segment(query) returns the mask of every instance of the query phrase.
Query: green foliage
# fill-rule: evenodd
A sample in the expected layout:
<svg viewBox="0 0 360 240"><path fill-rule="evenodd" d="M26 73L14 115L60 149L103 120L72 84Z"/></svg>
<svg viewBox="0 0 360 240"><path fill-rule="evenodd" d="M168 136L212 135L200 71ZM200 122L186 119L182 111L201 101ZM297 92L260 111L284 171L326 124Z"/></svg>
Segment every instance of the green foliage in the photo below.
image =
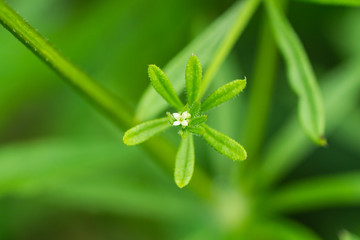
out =
<svg viewBox="0 0 360 240"><path fill-rule="evenodd" d="M322 239L313 232L304 226L298 223L289 220L283 219L275 219L270 222L265 222L258 226L255 231L257 239L269 239L269 235L271 240L320 240Z"/></svg>
<svg viewBox="0 0 360 240"><path fill-rule="evenodd" d="M262 184L266 186L271 186L278 182L296 167L302 159L306 159L315 148L308 140L299 127L295 115L289 118L288 122L284 124L282 129L273 136L271 143L267 145L266 149L264 150L263 163L259 170L262 180ZM325 104L328 122L328 130L329 134L333 134L337 126L342 125L344 120L353 110L357 108L356 101L358 92L360 89L359 78L360 70L357 61L350 61L331 72L327 76L322 79L322 89L324 89ZM286 142L286 148L284 148L284 142ZM344 79L342 82L337 79ZM351 132L354 132L354 128L352 128Z"/></svg>
<svg viewBox="0 0 360 240"><path fill-rule="evenodd" d="M323 4L328 5L332 5L355 6L360 6L360 0L296 0L296 1L308 3Z"/></svg>
<svg viewBox="0 0 360 240"><path fill-rule="evenodd" d="M235 80L227 84L226 84L215 91L211 94L209 96L202 104L202 111L204 112L209 110L233 98L236 96L245 88L246 84L246 79L244 80Z"/></svg>
<svg viewBox="0 0 360 240"><path fill-rule="evenodd" d="M192 55L189 60L186 66L185 75L186 91L187 101L189 105L192 105L199 98L201 82L202 78L202 69L200 64L200 60L195 56L197 55Z"/></svg>
<svg viewBox="0 0 360 240"><path fill-rule="evenodd" d="M206 122L207 120L207 115L199 115L201 116L194 117L190 122L190 126L194 126L199 125Z"/></svg>
<svg viewBox="0 0 360 240"><path fill-rule="evenodd" d="M175 181L178 187L182 188L187 185L190 181L192 177L194 169L195 159L195 152L194 148L193 135L189 132L185 132L182 136L182 138L181 143L176 156L175 169L174 178L175 176Z"/></svg>
<svg viewBox="0 0 360 240"><path fill-rule="evenodd" d="M145 1L87 1L85 9L82 1L40 0L8 2L16 11L0 0L0 22L42 60L116 124L111 126L59 81L48 81L55 77L5 31L0 31L0 197L0 239L78 239L84 237L115 239L121 234L132 239L251 239L263 240L335 239L340 229L353 229L358 219L357 208L346 208L359 205L359 111L360 69L359 40L356 28L360 23L359 9L334 6L359 6L359 1L317 0L277 1L244 0L234 4L201 34L197 35L215 14L219 16L228 3L220 1L203 4L197 1L184 12L177 11L188 5L188 1L160 1L156 4ZM247 86L251 94L240 94L241 101L233 101L211 112L208 119L204 112L231 96L231 91L201 103L201 98L210 87L213 80L218 86L229 84L225 80L244 75L252 76ZM235 141L207 125L244 141L250 160L239 165L225 160L204 144L196 144L197 167L194 173L195 156L194 135L205 138L211 146L227 157L246 156L246 151ZM300 41L283 13L276 7L277 3L288 5L292 25L299 28L317 73L324 98L324 112L312 68ZM23 15L75 61L104 84L110 91L93 80L61 54L16 13ZM129 144L136 144L150 139L138 148L129 148L120 144L122 131L166 111L168 100L162 100L161 95L177 106L177 119L170 111L165 118L145 122L127 131L123 140ZM282 85L284 68L277 60L276 44L284 57L291 86L298 96L299 114L289 112L295 100ZM160 93L149 87L135 108L142 89L147 86L145 66L150 60L164 64L166 74L154 65L152 74ZM189 124L173 127L182 137L178 151L173 145L176 141L170 131L155 137L157 133L172 126L180 117ZM323 135L321 119L326 112L326 135L329 141L328 148L317 148L304 133L319 144ZM287 218L294 213L302 215L302 225ZM169 62L170 56L191 39L195 39ZM204 73L201 80L199 60L194 56L186 61L193 51L200 57ZM339 238L358 239L347 231ZM179 187L189 186L181 191L169 180L172 175ZM260 2L268 6L253 15ZM315 217L319 221L311 221L316 233L305 224ZM187 104L181 103L183 92L187 93ZM254 29L259 26L261 30L261 41ZM316 6L306 5L299 2L325 4ZM334 207L341 207L342 211L326 211ZM251 29L242 34L249 21ZM299 128L298 117L301 121L305 131ZM254 48L258 55L252 63ZM79 134L82 139L68 139ZM22 235L17 229L22 229L28 234ZM237 51L229 52L235 44ZM66 38L76 33L76 38ZM266 23L273 25L273 32ZM143 226L141 233L137 226Z"/></svg>
<svg viewBox="0 0 360 240"><path fill-rule="evenodd" d="M255 10L259 0L248 0L246 1L238 1L233 6L206 29L198 36L166 65L164 70L172 81L174 88L177 93L181 93L184 89L183 78L183 65L191 54L195 53L200 57L203 69L211 66L212 72L207 78L210 79L216 72L218 68L228 54L250 19ZM142 121L154 118L166 109L167 105L150 86L145 92L139 102L136 111L136 119ZM215 56L220 55L220 57Z"/></svg>
<svg viewBox="0 0 360 240"><path fill-rule="evenodd" d="M128 126L132 122L131 115L128 110L126 103L113 95L113 94L105 89L67 59L47 41L47 39L40 34L33 28L20 16L3 1L0 1L0 23L6 28L17 38L22 42L36 55L67 81L93 104L98 107L109 116L117 124L123 127Z"/></svg>
<svg viewBox="0 0 360 240"><path fill-rule="evenodd" d="M160 133L164 131L170 127L169 121L168 118L160 118L162 119L158 119L145 122L138 125L130 129L124 134L123 141L126 145L134 145L139 144Z"/></svg>
<svg viewBox="0 0 360 240"><path fill-rule="evenodd" d="M298 108L300 120L304 129L311 139L316 143L323 146L326 145L326 140L324 136L325 120L325 114L323 106L321 94L314 74L310 63L303 47L295 32L291 26L276 5L276 1L270 0L266 2L266 8L272 24L272 28L279 47L287 63L288 78L293 89L299 98Z"/></svg>
<svg viewBox="0 0 360 240"><path fill-rule="evenodd" d="M200 100L196 101L189 107L189 113L192 115L190 116L196 117L200 112L201 108L201 104Z"/></svg>
<svg viewBox="0 0 360 240"><path fill-rule="evenodd" d="M360 191L359 187L360 181L360 173L349 174L326 177L321 177L317 179L313 179L301 181L289 186L276 192L270 202L275 212L276 211L281 211L290 212L313 209L317 209L332 206L342 206L356 203L360 201Z"/></svg>
<svg viewBox="0 0 360 240"><path fill-rule="evenodd" d="M201 125L203 126L204 130L201 134L201 135L207 142L207 143L220 153L233 160L236 161L240 160L241 161L246 159L247 158L247 154L245 150L239 143L227 136L211 128L205 124Z"/></svg>
<svg viewBox="0 0 360 240"><path fill-rule="evenodd" d="M351 233L347 231L343 231L340 233L339 240L359 240L360 238L358 236L354 235Z"/></svg>
<svg viewBox="0 0 360 240"><path fill-rule="evenodd" d="M183 105L181 101L176 94L172 86L168 77L167 76L161 69L154 65L149 65L148 72L151 83L154 88L167 102L178 110L182 109Z"/></svg>
<svg viewBox="0 0 360 240"><path fill-rule="evenodd" d="M175 182L181 188L187 185L190 181L193 174L193 168L195 160L192 134L202 136L215 150L233 160L244 160L248 157L245 150L239 143L227 136L210 128L204 124L207 120L207 115L198 115L198 114L233 98L241 92L246 85L246 80L236 80L225 85L214 92L204 101L205 107L203 107L199 99L201 80L201 66L197 57L193 54L189 60L186 69L185 74L187 94L190 94L189 101L185 108L186 111L171 114L167 112L167 118L158 119L142 123L125 132L123 140L126 145L135 145L145 141L158 133L163 131L169 127L168 123L177 126L181 126L182 130L178 133L182 136L182 141L176 157L175 170ZM156 90L169 104L176 103L178 97L176 96L169 79L163 71L154 65L149 65L149 76L153 85Z"/></svg>

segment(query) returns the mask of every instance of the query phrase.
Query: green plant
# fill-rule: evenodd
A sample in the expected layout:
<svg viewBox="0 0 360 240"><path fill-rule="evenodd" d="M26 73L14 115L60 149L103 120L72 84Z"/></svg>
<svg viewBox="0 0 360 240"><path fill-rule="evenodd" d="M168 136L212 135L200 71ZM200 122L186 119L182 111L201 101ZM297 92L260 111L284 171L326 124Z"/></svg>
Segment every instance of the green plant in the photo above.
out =
<svg viewBox="0 0 360 240"><path fill-rule="evenodd" d="M235 161L240 160L244 160L248 157L245 149L238 143L229 137L211 128L205 124L207 117L204 113L233 98L239 94L246 87L246 80L235 80L221 87L208 96L201 104L200 100L202 71L199 59L193 54L189 60L186 67L185 76L187 99L187 103L185 107L176 94L169 79L161 69L154 65L150 65L148 71L152 85L157 92L172 106L179 112L177 113L167 113L168 117L149 121L140 124L132 128L125 132L123 140L126 145L135 145L141 143L173 126L181 126L179 133L182 139L181 143L176 156L175 171L174 175L176 184L181 188L187 185L190 181L193 174L195 161L195 152L193 140L193 135L201 136L204 140L218 152Z"/></svg>
<svg viewBox="0 0 360 240"><path fill-rule="evenodd" d="M80 139L57 140L53 135L48 141L16 143L0 148L0 195L51 203L88 212L97 212L142 219L156 219L170 224L164 227L167 238L206 239L259 239L284 240L323 239L326 231L335 238L338 230L327 226L317 232L292 219L293 214L341 206L359 206L360 200L359 188L360 170L346 171L302 179L283 180L305 159L316 160L317 156L309 157L318 145L325 146L329 136L329 148L319 150L326 162L318 167L313 160L311 169L323 169L346 157L332 153L333 146L338 144L352 150L355 159L359 156L359 142L358 125L360 117L358 105L360 54L356 29L340 38L345 53L328 73L317 80L311 63L303 45L285 14L286 5L295 1L247 0L236 3L183 50L165 65L164 72L154 65L149 66L149 74L152 84L141 97L134 97L131 102L125 92L139 92L136 84L130 85L136 73L122 75L126 69L118 68L134 58L134 49L125 51L114 36L108 36L108 41L116 39L110 50L121 56L122 62L99 58L96 62L103 73L92 74L123 83L119 88L112 86L111 91L99 84L72 63L2 0L0 0L0 21L2 25L114 123L122 131L134 126L124 134L124 142L131 145L142 142L141 149L119 146L120 139L116 138L116 143L97 138L107 131L102 128L97 136L92 129ZM4 119L10 118L10 108L19 109L19 102L28 100L24 93L52 95L55 91L41 90L46 77L34 77L40 86L29 87L30 72L41 72L41 68L27 58L8 51L21 60L16 67L25 69L0 73L3 79L10 79L0 87L1 111L0 127L5 128ZM236 80L217 90L200 104L200 98L213 84L239 75L241 65L236 58L252 59L249 52L241 52L233 57L230 53L242 35L250 19L262 16L255 63L249 63L255 71L247 83L248 94L240 96L249 98L215 109L209 119L202 113L238 94L245 86L245 80ZM94 19L104 21L101 29L108 29L112 22L103 16L111 13L111 9L122 9L123 1L106 2L96 1L89 11L91 16L84 19L84 23L71 28L79 31L90 24L87 40L93 39ZM238 143L204 124L206 120L218 129L241 140L248 153L248 161L236 165L219 160L221 155L206 154L207 149L198 144L196 172L193 176L195 150L192 135L200 135L219 152L232 159L244 159L247 154ZM65 129L72 133L89 122L97 126L96 117L84 114L86 110L73 106L76 100L71 99L67 106L62 106L52 121L67 118L70 113L79 112L77 124L66 122ZM283 70L287 72L287 79L297 98L297 113L286 113L290 110L280 108L287 99L272 97ZM298 0L296 4L303 2L320 4L316 10L322 9L320 5L360 6L358 0ZM154 136L180 122L181 144L177 151L168 135ZM193 51L200 57L204 71L203 78L199 60L194 56L190 58L183 83L183 65ZM169 102L179 114L167 113L167 117L148 121L167 111ZM185 190L179 192L171 183L175 159L175 180L180 188L191 182ZM22 202L7 209L12 217L12 211L22 213ZM14 223L34 222L33 207L29 206L31 218ZM187 104L183 104L178 96L186 88ZM102 32L97 38L102 47L107 35ZM142 37L156 34L152 26ZM282 56L285 63L278 68L278 54ZM2 216L6 215L7 205L0 205ZM1 230L5 224L0 222L0 238L7 239ZM136 62L135 69L142 69L145 64ZM132 225L135 229L146 224L136 222ZM148 52L152 60L158 51ZM8 68L6 56L1 63ZM352 238L351 234L345 233L342 238ZM93 52L91 45L84 52ZM247 105L247 112L239 117ZM286 95L286 88L279 92ZM350 26L358 26L352 20ZM118 133L112 127L110 133ZM296 104L290 99L293 109ZM90 138L97 141L83 141ZM24 76L14 77L23 72ZM14 92L15 97L6 91ZM137 53L142 56L146 51ZM150 158L157 164L152 165ZM115 10L113 16L119 15Z"/></svg>

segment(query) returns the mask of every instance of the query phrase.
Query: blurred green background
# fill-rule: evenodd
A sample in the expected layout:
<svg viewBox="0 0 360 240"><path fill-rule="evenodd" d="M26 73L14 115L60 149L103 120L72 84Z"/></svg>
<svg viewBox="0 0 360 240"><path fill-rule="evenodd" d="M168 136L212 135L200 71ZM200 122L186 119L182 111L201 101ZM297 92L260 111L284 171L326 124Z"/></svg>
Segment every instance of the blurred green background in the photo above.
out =
<svg viewBox="0 0 360 240"><path fill-rule="evenodd" d="M216 204L206 204L189 189L178 189L170 176L157 166L140 146L126 148L122 141L123 133L97 111L9 33L0 27L0 240L59 239L79 240L118 239L232 239L230 232L246 230L247 239L269 240L296 239L286 235L276 236L259 226L279 224L291 232L293 228L287 225L306 226L322 239L338 239L338 233L345 229L360 235L360 85L360 8L318 5L289 1L286 13L304 45L319 81L327 107L327 134L329 146L325 148L317 147L305 137L295 116L297 100L287 81L283 59L279 60L263 143L256 155L262 158L281 158L292 162L281 180L269 191L255 190L257 198L234 195L231 185L234 169L243 167L221 156L200 140L196 139L196 165L206 171L220 191L215 193ZM43 34L65 55L135 109L140 98L149 84L146 65L155 64L162 67L228 9L233 5L234 1L172 0L128 0L7 0L9 4ZM236 139L246 147L246 116L250 113L249 102L260 28L264 15L264 8L260 7L215 78L212 89L232 80L247 76L248 82L246 90L235 100L212 112L208 117L211 125ZM347 182L337 188L344 190L344 201L333 201L332 186L342 182L330 180L326 187L329 197L315 205L295 203L286 199L263 201L256 212L250 207L280 189L308 180L310 188L301 197L311 197L318 189L311 190L312 179L347 175L357 191L346 191ZM276 216L287 220L283 223L269 216L280 204L282 209ZM175 144L179 141L175 131L163 135ZM241 223L242 215L251 216L251 226Z"/></svg>

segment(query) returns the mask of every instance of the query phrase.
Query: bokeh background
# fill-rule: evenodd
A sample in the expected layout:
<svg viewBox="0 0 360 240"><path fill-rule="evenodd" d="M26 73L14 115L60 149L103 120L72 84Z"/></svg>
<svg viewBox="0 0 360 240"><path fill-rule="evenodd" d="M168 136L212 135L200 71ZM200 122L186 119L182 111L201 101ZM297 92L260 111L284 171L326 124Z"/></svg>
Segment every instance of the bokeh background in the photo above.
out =
<svg viewBox="0 0 360 240"><path fill-rule="evenodd" d="M0 31L0 240L60 239L76 240L125 239L225 239L222 225L231 225L232 211L239 213L247 212L247 206L241 202L234 202L221 192L215 194L227 203L212 209L188 189L179 190L169 175L156 165L141 147L126 147L122 142L123 132L110 122L1 26ZM147 64L155 64L162 67L228 9L233 5L234 1L196 0L130 0L7 0L9 4L43 34L63 53L90 75L135 108L144 91L148 87ZM317 177L360 172L360 44L360 8L318 5L289 1L287 8L288 17L303 43L319 80L326 101L334 101L334 112L330 106L327 121L331 122L327 132L329 146L325 148L316 147L303 134L299 123L295 118L297 100L287 81L283 59L279 60L264 140L257 155L265 156L275 148L279 154L298 161L274 189ZM243 143L245 139L246 117L252 109L248 107L260 28L264 15L264 9L260 7L215 78L212 89L229 81L247 76L248 86L241 96L212 112L209 121L211 125ZM338 233L345 228L360 235L360 180L357 201L345 204L324 203L315 208L295 207L294 211L284 211L281 216L308 227L322 239L338 239ZM227 189L229 178L236 164L221 156L200 140L196 139L196 164L207 171L215 184ZM163 135L176 145L179 140L174 130ZM266 234L256 239L279 239ZM273 207L270 201L265 203L267 210ZM341 87L351 85L349 92ZM255 217L262 213L251 212Z"/></svg>

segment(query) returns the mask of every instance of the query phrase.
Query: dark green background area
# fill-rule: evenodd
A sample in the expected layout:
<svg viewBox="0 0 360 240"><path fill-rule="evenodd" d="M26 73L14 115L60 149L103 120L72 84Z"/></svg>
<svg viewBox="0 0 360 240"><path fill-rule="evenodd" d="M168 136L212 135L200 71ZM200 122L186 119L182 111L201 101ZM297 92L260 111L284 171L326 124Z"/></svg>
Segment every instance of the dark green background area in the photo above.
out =
<svg viewBox="0 0 360 240"><path fill-rule="evenodd" d="M140 147L126 147L122 141L123 133L83 99L7 31L0 27L0 240L26 240L65 239L69 240L136 239L225 239L222 230L218 230L218 209L210 209L188 189L179 190L170 177L154 163ZM12 7L74 63L134 108L148 85L147 66L154 63L161 68L235 2L228 0L219 1L187 0L7 0L8 4ZM319 5L289 1L286 12L291 23L303 43L323 91L330 78L336 76L336 70L351 62L348 72L355 72L360 64L360 8ZM360 94L355 98L343 99L339 102L347 108L347 100L355 105L327 135L329 146L324 148L316 147L309 141L301 146L299 157L301 161L276 187L281 187L301 180L360 171ZM248 77L247 88L239 97L209 114L209 124L243 143L244 139L246 113L256 110L248 108L260 27L265 11L261 6L214 79L213 89L235 79ZM349 206L339 206L288 213L283 215L308 227L324 239L335 240L341 230L346 229L360 235L360 203ZM287 82L285 63L281 58L278 66L264 143L257 155L262 155L278 133L282 131L296 111L297 99ZM236 164L217 153L196 137L196 165L206 170L217 185L223 185ZM162 134L176 145L179 140L175 130ZM285 150L288 146L286 141L274 147ZM281 240L270 237L261 240ZM253 213L255 219L262 213ZM346 79L336 79L340 83Z"/></svg>

